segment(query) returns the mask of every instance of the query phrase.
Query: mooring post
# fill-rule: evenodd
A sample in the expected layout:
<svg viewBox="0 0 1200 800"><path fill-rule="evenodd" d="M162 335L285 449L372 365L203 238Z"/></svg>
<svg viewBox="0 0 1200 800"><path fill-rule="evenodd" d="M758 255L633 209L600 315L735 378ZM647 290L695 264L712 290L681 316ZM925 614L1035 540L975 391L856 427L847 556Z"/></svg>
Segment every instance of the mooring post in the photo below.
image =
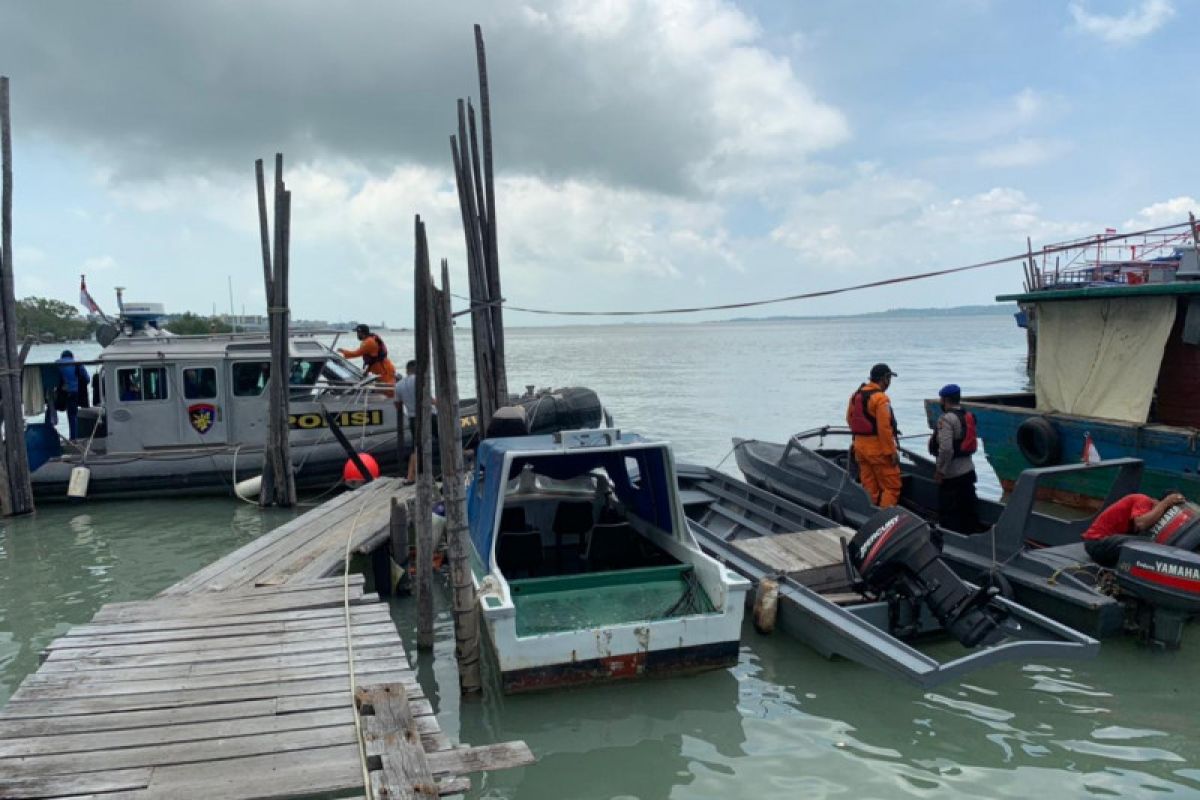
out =
<svg viewBox="0 0 1200 800"><path fill-rule="evenodd" d="M8 516L32 512L34 508L27 451L25 447L21 384L21 361L17 352L16 307L13 270L12 223L12 202L13 184L10 97L9 77L0 76L0 161L2 165L2 186L0 190L0 318L0 415L4 422L3 451L3 473L0 478L0 512Z"/></svg>
<svg viewBox="0 0 1200 800"><path fill-rule="evenodd" d="M508 405L508 394L503 319L497 236L490 97L485 48L481 26L476 23L474 27L479 82L482 135L483 174L479 175L479 167L475 167L477 177L484 184L485 206L483 210L486 221L484 229L488 292L492 302L490 318L493 331L493 363L495 391L498 406Z"/></svg>
<svg viewBox="0 0 1200 800"><path fill-rule="evenodd" d="M274 248L271 247L271 237L267 222L265 184L262 159L255 162L259 217L270 347L270 379L268 383L268 433L259 503L263 506L274 505L290 507L296 504L296 491L290 456L288 404L290 367L288 289L291 196L283 181L283 156L277 152L275 164L274 189Z"/></svg>
<svg viewBox="0 0 1200 800"><path fill-rule="evenodd" d="M432 477L432 423L430 382L429 271L428 247L424 225L418 214L415 223L416 234L414 296L416 363L416 445L417 451L416 498L414 527L417 541L416 556L418 628L418 649L431 649L434 641L433 630L432 565L433 554L432 527L433 486Z"/></svg>
<svg viewBox="0 0 1200 800"><path fill-rule="evenodd" d="M479 618L474 585L469 562L469 532L464 485L464 461L461 436L458 425L459 413L456 361L451 312L448 261L441 262L441 290L430 290L437 397L438 421L442 454L442 493L446 511L446 534L453 591L453 607L457 660L461 693L470 694L481 692Z"/></svg>

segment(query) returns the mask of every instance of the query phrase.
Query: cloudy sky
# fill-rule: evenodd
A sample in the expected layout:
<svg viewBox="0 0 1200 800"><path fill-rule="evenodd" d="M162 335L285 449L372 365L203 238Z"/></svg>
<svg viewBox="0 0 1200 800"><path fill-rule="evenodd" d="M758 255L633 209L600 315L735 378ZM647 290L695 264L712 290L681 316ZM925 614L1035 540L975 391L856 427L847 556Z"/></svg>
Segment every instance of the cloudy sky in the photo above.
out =
<svg viewBox="0 0 1200 800"><path fill-rule="evenodd" d="M1197 206L1195 67L1198 37L1197 0L958 0L817 2L786 0L592 0L426 3L373 0L118 0L102 3L0 0L0 72L12 79L16 181L14 254L18 292L76 301L82 272L102 306L112 309L112 286L127 286L129 299L162 300L170 310L227 311L230 276L237 310L264 311L253 182L253 159L284 151L293 199L293 317L410 323L413 219L419 212L428 222L433 256L450 258L453 278L463 288L463 245L448 151L457 98L476 94L472 23L482 23L488 45L497 164L501 262L506 295L513 304L566 309L631 309L730 302L820 289L991 258L1103 228L1178 222ZM754 314L831 314L898 307L981 303L1020 284L1016 265L939 280L757 310ZM509 324L547 324L551 319L511 314Z"/></svg>

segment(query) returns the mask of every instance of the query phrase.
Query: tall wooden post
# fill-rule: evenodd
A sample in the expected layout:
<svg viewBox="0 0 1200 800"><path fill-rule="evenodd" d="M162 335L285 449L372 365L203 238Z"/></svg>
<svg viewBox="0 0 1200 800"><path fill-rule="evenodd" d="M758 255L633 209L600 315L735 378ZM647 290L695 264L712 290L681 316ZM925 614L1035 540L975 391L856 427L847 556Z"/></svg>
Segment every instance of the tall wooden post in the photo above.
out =
<svg viewBox="0 0 1200 800"><path fill-rule="evenodd" d="M414 301L416 359L416 399L417 405L415 441L417 460L415 517L418 630L418 649L431 649L433 645L432 552L432 508L433 502L430 367L429 283L430 277L428 247L424 225L418 214L415 223L416 244L415 251Z"/></svg>
<svg viewBox="0 0 1200 800"><path fill-rule="evenodd" d="M498 405L507 405L508 395L501 289L499 266L493 162L490 98L485 49L481 26L476 24L474 28L479 82L483 153L483 172L480 176L478 166L474 169L484 184L485 206L482 210L485 219L484 234L486 253L488 292L494 303L490 319L493 327L495 392L498 399Z"/></svg>
<svg viewBox="0 0 1200 800"><path fill-rule="evenodd" d="M441 290L430 290L439 431L442 456L442 489L447 521L446 531L453 592L453 608L456 643L456 656L462 694L481 692L479 615L469 560L469 535L464 484L464 462L461 436L458 428L459 404L447 260L442 260Z"/></svg>
<svg viewBox="0 0 1200 800"><path fill-rule="evenodd" d="M466 150L465 142L452 134L450 140L466 246L475 369L478 426L481 438L488 425L495 406L493 398L494 383L491 366L491 329L486 302L486 282L476 217L473 210L473 199L468 162L464 157ZM460 100L460 133L464 127Z"/></svg>
<svg viewBox="0 0 1200 800"><path fill-rule="evenodd" d="M263 477L259 500L261 506L276 505L287 508L296 504L296 491L290 455L288 405L290 362L288 284L291 195L283 182L283 154L276 154L274 185L274 248L272 253L271 237L267 222L265 185L262 159L255 161L260 229L271 358L270 377L268 384L268 434L263 466Z"/></svg>
<svg viewBox="0 0 1200 800"><path fill-rule="evenodd" d="M0 473L0 511L7 516L32 512L34 507L27 453L25 448L21 385L21 363L17 351L16 310L13 269L12 226L12 196L13 190L10 91L8 76L0 76L0 161L2 165L2 186L0 190L0 411L4 424L2 469Z"/></svg>

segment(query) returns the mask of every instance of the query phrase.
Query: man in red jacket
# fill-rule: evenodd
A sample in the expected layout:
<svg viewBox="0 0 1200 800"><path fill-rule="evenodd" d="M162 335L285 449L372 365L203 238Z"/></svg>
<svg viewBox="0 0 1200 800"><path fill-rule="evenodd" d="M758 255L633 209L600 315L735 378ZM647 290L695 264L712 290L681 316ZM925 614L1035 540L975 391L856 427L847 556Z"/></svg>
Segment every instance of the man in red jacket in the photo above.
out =
<svg viewBox="0 0 1200 800"><path fill-rule="evenodd" d="M1120 547L1125 543L1138 538L1156 524L1171 507L1187 500L1183 495L1175 491L1170 491L1157 501L1144 494L1132 493L1115 502L1098 514L1082 537L1089 556L1101 566L1114 567L1118 560Z"/></svg>

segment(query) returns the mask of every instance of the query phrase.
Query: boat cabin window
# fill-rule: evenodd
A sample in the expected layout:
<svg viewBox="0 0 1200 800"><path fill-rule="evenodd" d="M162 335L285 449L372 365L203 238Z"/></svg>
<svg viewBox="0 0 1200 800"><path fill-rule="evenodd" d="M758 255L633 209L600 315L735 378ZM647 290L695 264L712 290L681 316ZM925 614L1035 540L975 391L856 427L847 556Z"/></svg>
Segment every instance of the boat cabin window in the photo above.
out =
<svg viewBox="0 0 1200 800"><path fill-rule="evenodd" d="M269 362L235 362L232 366L232 387L234 396L260 396L265 389L269 379L270 366Z"/></svg>
<svg viewBox="0 0 1200 800"><path fill-rule="evenodd" d="M186 368L182 370L184 395L186 399L209 399L217 397L217 380L215 367L199 367L197 368Z"/></svg>
<svg viewBox="0 0 1200 800"><path fill-rule="evenodd" d="M324 362L319 360L296 359L292 361L289 383L293 386L314 386L321 376Z"/></svg>
<svg viewBox="0 0 1200 800"><path fill-rule="evenodd" d="M324 363L322 377L328 382L335 385L342 384L352 384L358 382L362 377L346 364L336 360L331 359Z"/></svg>
<svg viewBox="0 0 1200 800"><path fill-rule="evenodd" d="M120 400L126 402L161 400L168 399L167 372L164 367L138 367L117 369L117 381Z"/></svg>

